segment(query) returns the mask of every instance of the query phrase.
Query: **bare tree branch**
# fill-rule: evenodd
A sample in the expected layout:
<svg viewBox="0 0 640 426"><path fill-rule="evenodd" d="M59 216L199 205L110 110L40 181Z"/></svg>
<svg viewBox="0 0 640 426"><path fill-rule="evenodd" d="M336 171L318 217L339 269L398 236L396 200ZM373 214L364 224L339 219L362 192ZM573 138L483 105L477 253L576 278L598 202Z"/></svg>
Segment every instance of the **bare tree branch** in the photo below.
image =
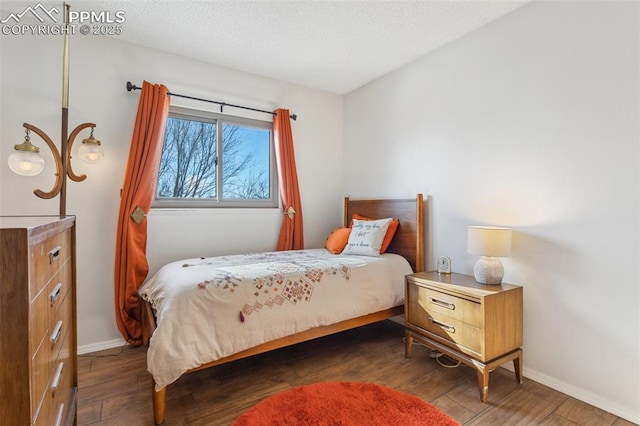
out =
<svg viewBox="0 0 640 426"><path fill-rule="evenodd" d="M165 138L159 171L157 193L159 197L174 198L215 198L217 189L216 182L216 123L206 122L170 117L166 123ZM243 127L231 124L224 124L221 162L223 169L222 191L224 199L266 199L270 197L269 165L265 168L256 158L254 147L250 146L247 133Z"/></svg>

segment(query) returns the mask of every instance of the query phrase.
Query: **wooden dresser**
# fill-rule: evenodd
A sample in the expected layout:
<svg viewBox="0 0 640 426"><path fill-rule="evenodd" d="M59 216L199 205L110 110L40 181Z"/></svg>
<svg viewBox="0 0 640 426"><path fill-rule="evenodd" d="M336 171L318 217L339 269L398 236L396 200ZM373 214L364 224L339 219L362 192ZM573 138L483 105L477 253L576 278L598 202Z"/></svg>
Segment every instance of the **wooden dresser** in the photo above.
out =
<svg viewBox="0 0 640 426"><path fill-rule="evenodd" d="M77 350L75 266L75 217L33 216L11 217L0 217L0 423L16 425L71 425L76 423L77 401Z"/></svg>
<svg viewBox="0 0 640 426"><path fill-rule="evenodd" d="M460 274L439 274L435 272L423 272L406 276L405 300L406 358L410 357L412 344L414 339L435 350L468 365L477 371L480 398L483 402L487 401L490 371L507 361L513 361L516 378L521 384L522 378L523 309L523 294L522 287L507 284L497 285L485 285L477 283L473 277Z"/></svg>

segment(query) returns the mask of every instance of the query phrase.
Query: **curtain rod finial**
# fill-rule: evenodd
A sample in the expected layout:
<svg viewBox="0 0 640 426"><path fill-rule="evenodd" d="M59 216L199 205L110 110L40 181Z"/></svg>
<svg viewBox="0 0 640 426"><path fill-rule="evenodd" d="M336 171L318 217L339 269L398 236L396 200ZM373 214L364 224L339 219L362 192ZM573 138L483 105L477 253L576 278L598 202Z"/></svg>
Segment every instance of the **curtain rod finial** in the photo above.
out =
<svg viewBox="0 0 640 426"><path fill-rule="evenodd" d="M129 81L127 81L126 86L127 91L131 92L129 91L140 89L135 85L133 84Z"/></svg>
<svg viewBox="0 0 640 426"><path fill-rule="evenodd" d="M291 114L290 117L292 120L296 121L297 119L297 115L295 114Z"/></svg>

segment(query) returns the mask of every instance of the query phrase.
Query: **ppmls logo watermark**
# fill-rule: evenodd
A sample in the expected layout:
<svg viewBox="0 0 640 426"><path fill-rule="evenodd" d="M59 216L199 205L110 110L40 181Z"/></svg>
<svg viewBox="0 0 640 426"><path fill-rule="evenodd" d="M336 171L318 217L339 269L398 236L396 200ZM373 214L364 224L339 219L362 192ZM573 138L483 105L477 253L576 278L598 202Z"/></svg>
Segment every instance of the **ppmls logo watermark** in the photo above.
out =
<svg viewBox="0 0 640 426"><path fill-rule="evenodd" d="M77 32L83 35L119 35L123 32L122 24L126 21L125 12L121 10L117 11L81 11L69 10L69 26L64 26L64 17L59 9L55 6L48 8L39 2L34 6L28 6L20 12L11 12L0 21L3 35L50 35L73 34Z"/></svg>

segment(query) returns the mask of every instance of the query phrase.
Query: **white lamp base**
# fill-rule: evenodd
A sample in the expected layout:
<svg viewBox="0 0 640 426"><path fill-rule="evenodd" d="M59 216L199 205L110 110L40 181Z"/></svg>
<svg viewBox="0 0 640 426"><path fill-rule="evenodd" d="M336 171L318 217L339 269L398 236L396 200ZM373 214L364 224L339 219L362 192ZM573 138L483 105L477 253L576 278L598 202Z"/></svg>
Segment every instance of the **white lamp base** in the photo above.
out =
<svg viewBox="0 0 640 426"><path fill-rule="evenodd" d="M502 264L498 258L482 256L474 265L474 277L477 282L483 284L493 284L491 285L501 284L504 273L504 269Z"/></svg>

